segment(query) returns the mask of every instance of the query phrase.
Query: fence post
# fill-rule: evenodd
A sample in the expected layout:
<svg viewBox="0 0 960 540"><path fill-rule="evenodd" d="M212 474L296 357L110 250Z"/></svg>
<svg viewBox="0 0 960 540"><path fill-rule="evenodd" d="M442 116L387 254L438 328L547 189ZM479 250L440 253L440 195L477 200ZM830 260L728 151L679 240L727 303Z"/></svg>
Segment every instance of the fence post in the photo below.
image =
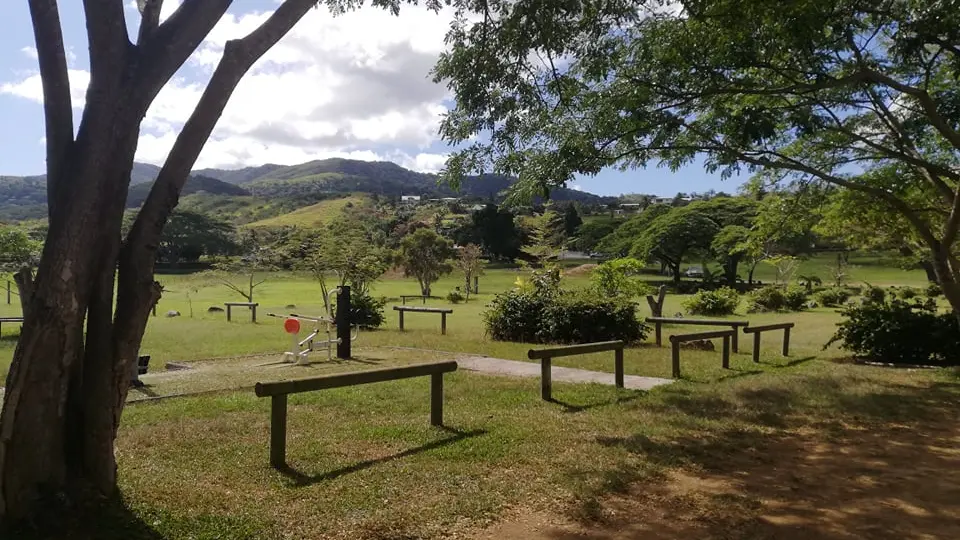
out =
<svg viewBox="0 0 960 540"><path fill-rule="evenodd" d="M675 379L679 379L681 375L680 360L680 343L672 341L672 377Z"/></svg>
<svg viewBox="0 0 960 540"><path fill-rule="evenodd" d="M351 336L350 332L351 328L350 320L351 304L351 295L350 286L340 286L338 291L337 298L336 328L338 341L337 346L337 358L342 359L351 359Z"/></svg>
<svg viewBox="0 0 960 540"><path fill-rule="evenodd" d="M541 396L543 400L549 401L552 399L551 392L552 387L551 380L551 358L547 357L541 358Z"/></svg>
<svg viewBox="0 0 960 540"><path fill-rule="evenodd" d="M759 363L760 352L761 336L761 332L755 332L753 340L753 359L754 363Z"/></svg>
<svg viewBox="0 0 960 540"><path fill-rule="evenodd" d="M431 375L431 426L443 426L443 373L435 373Z"/></svg>
<svg viewBox="0 0 960 540"><path fill-rule="evenodd" d="M736 326L733 327L734 332L731 343L732 347L732 353L739 353L738 340L738 336L739 328Z"/></svg>
<svg viewBox="0 0 960 540"><path fill-rule="evenodd" d="M445 312L441 313L441 331L442 335L446 335L446 328L447 314L448 313Z"/></svg>
<svg viewBox="0 0 960 540"><path fill-rule="evenodd" d="M730 352L731 340L731 336L723 336L722 355L722 367L725 369L729 369Z"/></svg>
<svg viewBox="0 0 960 540"><path fill-rule="evenodd" d="M624 348L619 348L615 350L615 384L617 388L624 388Z"/></svg>
<svg viewBox="0 0 960 540"><path fill-rule="evenodd" d="M404 312L403 310L399 310L399 330L402 331L404 330Z"/></svg>
<svg viewBox="0 0 960 540"><path fill-rule="evenodd" d="M659 322L655 322L655 340L658 347L662 346L662 324Z"/></svg>
<svg viewBox="0 0 960 540"><path fill-rule="evenodd" d="M6 286L6 300L8 305L11 304L11 282L7 279Z"/></svg>
<svg viewBox="0 0 960 540"><path fill-rule="evenodd" d="M272 395L271 402L271 424L270 461L272 467L281 468L286 465L285 458L286 435L287 413L287 394Z"/></svg>
<svg viewBox="0 0 960 540"><path fill-rule="evenodd" d="M474 280L474 289L473 293L475 294L479 294L479 287L478 285L479 281L479 277L475 275Z"/></svg>
<svg viewBox="0 0 960 540"><path fill-rule="evenodd" d="M783 356L788 356L789 354L790 327L784 328L783 347L782 352Z"/></svg>

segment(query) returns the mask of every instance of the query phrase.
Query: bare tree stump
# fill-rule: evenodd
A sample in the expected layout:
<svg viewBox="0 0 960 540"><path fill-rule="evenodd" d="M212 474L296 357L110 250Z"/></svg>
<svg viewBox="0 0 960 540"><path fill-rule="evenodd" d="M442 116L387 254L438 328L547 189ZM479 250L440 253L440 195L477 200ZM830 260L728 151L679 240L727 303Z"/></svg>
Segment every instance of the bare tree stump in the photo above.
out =
<svg viewBox="0 0 960 540"><path fill-rule="evenodd" d="M652 295L645 296L651 309L652 315L654 317L661 317L666 293L666 285L660 285L656 301Z"/></svg>

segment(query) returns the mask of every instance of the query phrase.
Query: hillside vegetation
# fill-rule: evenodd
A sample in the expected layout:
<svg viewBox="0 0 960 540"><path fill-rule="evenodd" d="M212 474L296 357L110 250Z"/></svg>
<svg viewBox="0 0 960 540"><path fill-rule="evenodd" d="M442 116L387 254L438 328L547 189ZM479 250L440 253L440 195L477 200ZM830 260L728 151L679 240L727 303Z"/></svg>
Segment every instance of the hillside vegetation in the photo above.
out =
<svg viewBox="0 0 960 540"><path fill-rule="evenodd" d="M254 228L292 226L304 228L316 228L325 226L341 215L344 210L349 207L362 205L371 202L368 197L359 194L337 199L327 200L270 218L254 222L246 226Z"/></svg>

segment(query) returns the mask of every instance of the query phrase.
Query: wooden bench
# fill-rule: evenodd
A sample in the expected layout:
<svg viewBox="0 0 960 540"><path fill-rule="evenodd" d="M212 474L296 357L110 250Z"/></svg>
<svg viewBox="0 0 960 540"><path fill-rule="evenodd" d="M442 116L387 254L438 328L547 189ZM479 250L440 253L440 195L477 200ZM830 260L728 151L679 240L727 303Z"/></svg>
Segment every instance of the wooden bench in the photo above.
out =
<svg viewBox="0 0 960 540"><path fill-rule="evenodd" d="M452 314L454 310L447 308L413 307L400 306L393 306L393 310L398 311L399 313L399 328L402 332L404 329L404 312L425 313L437 313L441 314L441 332L444 336L446 333L446 318L448 314Z"/></svg>
<svg viewBox="0 0 960 540"><path fill-rule="evenodd" d="M430 421L433 426L443 426L443 374L455 371L458 365L455 361L440 362L328 375L306 379L255 384L255 394L259 397L271 397L270 448L270 464L278 469L285 466L287 415L287 396L291 394L395 380L429 375L431 379L430 407Z"/></svg>
<svg viewBox="0 0 960 540"><path fill-rule="evenodd" d="M737 329L735 329L706 332L674 335L669 338L672 345L672 374L673 378L680 378L681 374L680 363L680 344L684 342L719 338L723 338L722 353L722 366L725 370L729 368L731 341L737 336Z"/></svg>
<svg viewBox="0 0 960 540"><path fill-rule="evenodd" d="M405 305L407 299L415 299L417 298L422 299L422 303L425 304L426 300L431 297L427 295L399 295L403 305Z"/></svg>
<svg viewBox="0 0 960 540"><path fill-rule="evenodd" d="M791 322L785 323L780 323L742 328L743 332L749 334L753 334L753 348L752 355L754 363L759 363L761 336L762 332L779 330L783 329L782 356L789 356L789 345L790 333L795 324Z"/></svg>
<svg viewBox="0 0 960 540"><path fill-rule="evenodd" d="M0 317L0 334L2 334L2 323L23 323L24 319L23 317Z"/></svg>
<svg viewBox="0 0 960 540"><path fill-rule="evenodd" d="M231 307L246 307L251 310L252 318L251 322L256 323L256 312L258 303L242 302L225 302L224 304L226 307L226 319L229 323L231 320Z"/></svg>
<svg viewBox="0 0 960 540"><path fill-rule="evenodd" d="M532 349L528 351L528 359L541 359L541 398L548 401L552 399L551 394L552 390L551 363L552 358L609 351L614 351L615 383L617 388L624 388L624 369L623 362L625 345L623 341L609 341L539 349Z"/></svg>
<svg viewBox="0 0 960 540"><path fill-rule="evenodd" d="M691 319L677 318L647 317L646 322L655 324L655 340L657 346L662 346L662 324L668 324L689 325L712 326L726 326L736 330L741 327L747 327L750 321L740 321L713 319ZM739 352L737 333L735 332L732 339L732 350L734 353Z"/></svg>

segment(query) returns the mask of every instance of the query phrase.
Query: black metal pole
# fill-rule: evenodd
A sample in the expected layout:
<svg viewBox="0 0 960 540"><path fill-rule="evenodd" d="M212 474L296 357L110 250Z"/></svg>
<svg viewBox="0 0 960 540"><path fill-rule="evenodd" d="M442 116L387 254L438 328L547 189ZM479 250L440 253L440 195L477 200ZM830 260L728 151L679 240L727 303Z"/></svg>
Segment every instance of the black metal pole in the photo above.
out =
<svg viewBox="0 0 960 540"><path fill-rule="evenodd" d="M337 337L340 341L337 345L337 358L342 359L351 359L351 350L350 335L351 331L350 318L351 305L350 286L341 286L338 291L337 298L337 308L336 319Z"/></svg>

